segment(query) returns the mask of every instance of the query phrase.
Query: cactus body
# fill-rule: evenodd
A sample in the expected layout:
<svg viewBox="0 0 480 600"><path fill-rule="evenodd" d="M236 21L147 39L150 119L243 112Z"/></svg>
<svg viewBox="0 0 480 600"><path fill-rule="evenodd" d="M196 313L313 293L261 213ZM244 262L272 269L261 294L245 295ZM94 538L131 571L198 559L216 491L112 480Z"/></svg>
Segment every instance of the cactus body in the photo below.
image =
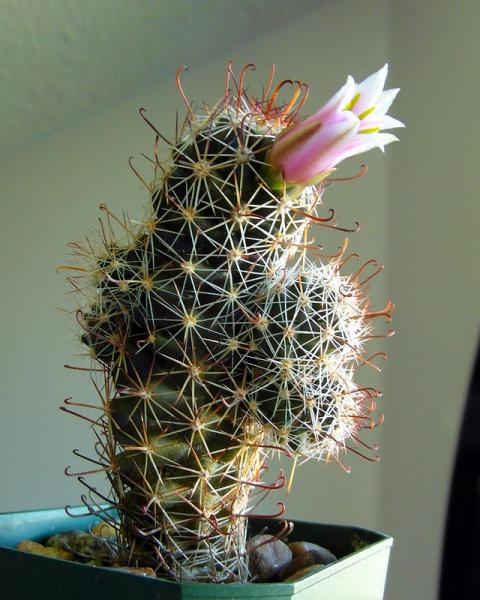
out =
<svg viewBox="0 0 480 600"><path fill-rule="evenodd" d="M108 208L99 245L86 244L81 251L90 284L83 292L88 300L79 312L82 340L105 375L100 461L108 470L120 516L119 535L120 552L131 565L149 566L177 580L214 581L246 581L249 577L246 543L246 516L252 513L252 496L269 488L262 480L265 456L274 448L300 460L334 458L370 419L373 392L358 387L352 379L370 332L368 303L357 275L340 275L345 249L332 258L311 259L310 224L334 222L320 215L323 185L278 189L268 181L268 157L273 142L294 117L291 105L277 107L272 98L253 103L240 88L238 95L199 115L190 114L181 133L171 145L167 162L156 161L148 211L140 226L126 220L121 225L124 239L118 239ZM272 489L285 483L280 475Z"/></svg>

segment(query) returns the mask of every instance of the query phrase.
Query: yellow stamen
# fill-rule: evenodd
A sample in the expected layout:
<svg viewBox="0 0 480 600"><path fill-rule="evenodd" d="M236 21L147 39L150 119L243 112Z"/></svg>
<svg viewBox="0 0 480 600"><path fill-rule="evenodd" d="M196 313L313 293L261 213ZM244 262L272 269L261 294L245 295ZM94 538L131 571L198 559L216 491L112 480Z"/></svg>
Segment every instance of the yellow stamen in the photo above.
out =
<svg viewBox="0 0 480 600"><path fill-rule="evenodd" d="M359 115L358 116L359 119L362 120L372 113L375 109L375 107L371 107L363 112Z"/></svg>
<svg viewBox="0 0 480 600"><path fill-rule="evenodd" d="M359 130L358 134L359 133L367 133L365 134L371 133L375 133L379 131L380 129L380 127L375 127L377 128L374 128Z"/></svg>
<svg viewBox="0 0 480 600"><path fill-rule="evenodd" d="M359 91L353 98L350 103L349 103L345 106L344 110L349 110L351 111L357 103L361 95Z"/></svg>

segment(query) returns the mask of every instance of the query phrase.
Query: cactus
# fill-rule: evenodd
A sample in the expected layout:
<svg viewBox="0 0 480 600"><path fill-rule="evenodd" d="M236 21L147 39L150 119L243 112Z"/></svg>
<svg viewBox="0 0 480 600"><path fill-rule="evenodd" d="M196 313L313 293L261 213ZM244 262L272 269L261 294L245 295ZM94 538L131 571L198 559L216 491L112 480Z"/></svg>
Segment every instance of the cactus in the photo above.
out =
<svg viewBox="0 0 480 600"><path fill-rule="evenodd" d="M81 338L93 360L92 377L101 400L102 416L91 420L97 439L95 464L111 481L111 496L104 496L82 478L90 493L82 498L90 511L113 523L117 530L118 558L132 566L153 567L157 573L178 580L229 582L250 580L246 550L247 523L261 497L285 484L283 472L272 483L264 482L267 456L279 451L299 463L311 458L340 461L339 453L349 447L357 453L359 430L376 425L372 415L378 391L358 386L353 377L358 366L374 363L365 356L365 343L372 335L372 318L382 316L389 320L393 304L380 311L370 311L366 285L376 271L366 274L374 260L349 275L341 272L355 255L346 253L346 241L336 255L324 256L311 238L311 225L338 229L333 212L324 214L322 192L332 180L332 169L324 169L315 182L289 182L270 161L273 145L299 123L297 116L309 88L299 83L287 103L278 103L284 81L270 94L273 72L261 99L252 99L243 88L248 65L243 69L237 83L228 65L224 97L215 105L196 112L186 100L177 72L177 84L188 109L185 122L168 145L168 159L161 161L157 152L158 141L163 138L141 108L140 115L155 132L154 177L149 184L135 171L149 191L149 205L141 223L115 217L106 206L98 240L71 244L77 259L71 280L82 299L76 316L82 330ZM64 410L75 412L69 399ZM112 506L100 507L102 498Z"/></svg>

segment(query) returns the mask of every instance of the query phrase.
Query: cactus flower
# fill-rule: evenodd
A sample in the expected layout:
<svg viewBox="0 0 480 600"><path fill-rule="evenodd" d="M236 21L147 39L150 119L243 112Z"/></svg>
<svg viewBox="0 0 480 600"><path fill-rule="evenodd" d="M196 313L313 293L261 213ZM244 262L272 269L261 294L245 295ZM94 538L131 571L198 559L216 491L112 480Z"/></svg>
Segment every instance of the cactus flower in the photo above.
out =
<svg viewBox="0 0 480 600"><path fill-rule="evenodd" d="M358 85L350 75L343 87L321 108L310 117L285 129L277 138L273 145L269 158L270 162L277 174L281 171L284 181L288 184L310 184L318 182L332 172L337 164L347 158L377 147L384 151L384 146L398 139L395 135L381 131L404 126L402 122L386 114L397 94L399 89L383 90L389 66L385 64L383 68L372 74Z"/></svg>

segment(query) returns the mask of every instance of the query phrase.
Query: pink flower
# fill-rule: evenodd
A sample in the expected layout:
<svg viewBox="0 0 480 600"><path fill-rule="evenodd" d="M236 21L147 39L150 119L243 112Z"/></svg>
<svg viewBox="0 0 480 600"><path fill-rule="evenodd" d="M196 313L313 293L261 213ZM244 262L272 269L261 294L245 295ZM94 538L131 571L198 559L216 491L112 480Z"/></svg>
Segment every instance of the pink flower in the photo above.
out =
<svg viewBox="0 0 480 600"><path fill-rule="evenodd" d="M311 184L322 180L344 159L377 147L384 151L384 146L399 139L395 136L381 131L404 126L402 122L386 114L397 94L399 89L383 90L389 66L385 64L383 68L369 76L364 81L357 85L352 77L348 76L346 83L326 104L310 117L284 130L274 142L269 159L272 166L283 174L283 180L288 184Z"/></svg>

